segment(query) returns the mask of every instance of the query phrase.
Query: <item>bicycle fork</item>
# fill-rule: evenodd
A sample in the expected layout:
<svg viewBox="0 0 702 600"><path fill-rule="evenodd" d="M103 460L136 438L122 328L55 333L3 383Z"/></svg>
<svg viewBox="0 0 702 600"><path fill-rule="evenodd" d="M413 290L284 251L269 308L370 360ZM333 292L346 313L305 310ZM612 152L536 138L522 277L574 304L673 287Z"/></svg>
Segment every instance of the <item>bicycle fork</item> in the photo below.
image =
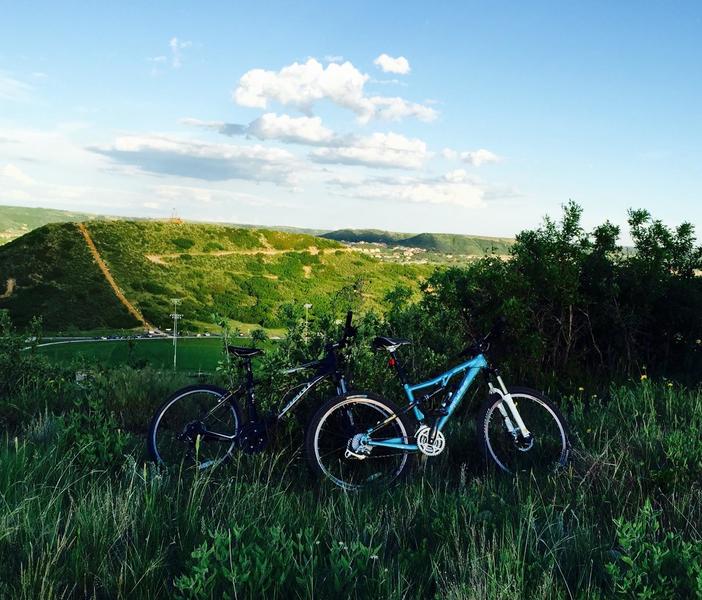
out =
<svg viewBox="0 0 702 600"><path fill-rule="evenodd" d="M495 387L492 382L488 382L489 392L491 396L494 394L500 396L502 401L498 404L498 408L503 418L508 431L516 439L519 433L524 440L531 440L531 434L524 422L511 395L508 391L500 375L495 376L499 387Z"/></svg>

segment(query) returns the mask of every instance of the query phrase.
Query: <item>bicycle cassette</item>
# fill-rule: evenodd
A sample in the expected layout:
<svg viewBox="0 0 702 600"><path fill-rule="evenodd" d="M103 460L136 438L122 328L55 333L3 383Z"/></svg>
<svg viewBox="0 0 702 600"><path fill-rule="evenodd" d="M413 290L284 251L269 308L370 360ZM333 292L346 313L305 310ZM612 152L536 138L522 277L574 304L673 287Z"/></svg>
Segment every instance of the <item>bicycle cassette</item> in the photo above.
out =
<svg viewBox="0 0 702 600"><path fill-rule="evenodd" d="M437 431L432 441L430 441L431 437L432 428L425 425L418 429L415 436L417 446L421 453L427 456L437 456L444 450L446 441L442 432Z"/></svg>

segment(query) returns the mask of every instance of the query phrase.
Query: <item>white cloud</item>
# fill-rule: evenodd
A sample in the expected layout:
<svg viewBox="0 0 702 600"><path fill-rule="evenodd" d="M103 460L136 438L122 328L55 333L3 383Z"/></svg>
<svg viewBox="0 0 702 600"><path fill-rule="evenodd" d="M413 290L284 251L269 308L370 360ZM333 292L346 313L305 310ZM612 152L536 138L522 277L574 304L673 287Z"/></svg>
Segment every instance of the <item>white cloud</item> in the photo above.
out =
<svg viewBox="0 0 702 600"><path fill-rule="evenodd" d="M234 203L245 204L253 206L260 206L268 203L266 200L256 195L244 192L238 192L213 188L173 185L160 185L152 188L153 193L160 198L162 198L172 203L181 204L185 203L190 206L194 204L209 204L215 202L230 204ZM159 206L161 203L154 203Z"/></svg>
<svg viewBox="0 0 702 600"><path fill-rule="evenodd" d="M186 186L170 185L162 185L153 187L153 192L158 196L165 199L178 202L181 201L203 203L210 203L212 200L212 190L207 188L202 188Z"/></svg>
<svg viewBox="0 0 702 600"><path fill-rule="evenodd" d="M188 41L181 41L176 37L172 37L169 42L169 46L171 51L171 66L175 69L179 69L182 65L182 50L192 46L192 42Z"/></svg>
<svg viewBox="0 0 702 600"><path fill-rule="evenodd" d="M301 117L295 118L288 115L278 115L274 113L266 113L249 125L247 132L252 135L262 140L277 139L284 142L293 143L311 144L330 143L334 141L334 131L323 126L320 117Z"/></svg>
<svg viewBox="0 0 702 600"><path fill-rule="evenodd" d="M183 124L216 131L224 135L233 136L244 135L254 137L260 140L276 140L281 142L308 145L332 145L338 143L337 138L332 130L323 125L320 117L292 117L288 115L278 115L274 113L267 113L247 125L234 124L220 121L205 121L189 118L179 120Z"/></svg>
<svg viewBox="0 0 702 600"><path fill-rule="evenodd" d="M28 84L12 77L6 73L0 72L0 100L22 101L28 99L33 88Z"/></svg>
<svg viewBox="0 0 702 600"><path fill-rule="evenodd" d="M116 162L137 167L141 171L160 174L179 176L211 181L220 181L234 179L270 182L283 185L291 185L295 180L295 173L301 168L294 156L285 150L260 146L240 146L225 144L217 144L153 135L149 136L131 135L117 138L111 146L89 148L94 152L108 157Z"/></svg>
<svg viewBox="0 0 702 600"><path fill-rule="evenodd" d="M403 55L395 58L383 53L374 60L374 64L384 72L389 73L401 74L403 75L409 73L411 69L408 61Z"/></svg>
<svg viewBox="0 0 702 600"><path fill-rule="evenodd" d="M311 152L310 157L313 161L321 163L331 163L351 165L361 165L376 168L388 167L393 168L420 169L429 155L425 141L418 139L411 139L397 133L375 133L370 136L352 139L349 145L323 148Z"/></svg>
<svg viewBox="0 0 702 600"><path fill-rule="evenodd" d="M488 150L484 149L481 149L474 151L463 152L459 155L462 161L477 167L483 165L483 164L499 162L501 160L499 156Z"/></svg>
<svg viewBox="0 0 702 600"><path fill-rule="evenodd" d="M250 70L241 77L238 85L233 94L234 100L240 105L255 108L266 109L271 101L293 106L309 115L315 103L325 99L354 112L362 123L374 118L399 119L410 116L428 121L434 119L437 114L435 110L423 105L407 101L401 98L367 97L364 90L365 83L369 80L369 76L361 72L349 61L342 63L330 63L326 67L314 58L310 58L304 63L293 63L276 72L259 69Z"/></svg>
<svg viewBox="0 0 702 600"><path fill-rule="evenodd" d="M387 201L433 204L445 204L469 208L476 208L484 206L486 193L485 186L479 181L468 176L464 171L458 170L439 177L429 178L421 178L405 177L391 178L387 177L368 179L357 184L347 180L342 184L332 180L326 182L343 190L340 194L345 196Z"/></svg>
<svg viewBox="0 0 702 600"><path fill-rule="evenodd" d="M436 119L438 115L436 110L428 106L417 103L410 102L399 97L387 97L375 96L370 98L370 102L374 107L374 112L368 117L362 115L361 120L363 123L372 117L386 120L399 121L407 117L414 117L425 122L430 122Z"/></svg>
<svg viewBox="0 0 702 600"><path fill-rule="evenodd" d="M455 160L458 156L458 152L452 149L448 148L444 148L441 152L441 156L446 159L449 160Z"/></svg>
<svg viewBox="0 0 702 600"><path fill-rule="evenodd" d="M36 183L31 177L27 175L18 167L13 164L6 164L0 171L0 175L1 177L21 184L26 186L30 186Z"/></svg>

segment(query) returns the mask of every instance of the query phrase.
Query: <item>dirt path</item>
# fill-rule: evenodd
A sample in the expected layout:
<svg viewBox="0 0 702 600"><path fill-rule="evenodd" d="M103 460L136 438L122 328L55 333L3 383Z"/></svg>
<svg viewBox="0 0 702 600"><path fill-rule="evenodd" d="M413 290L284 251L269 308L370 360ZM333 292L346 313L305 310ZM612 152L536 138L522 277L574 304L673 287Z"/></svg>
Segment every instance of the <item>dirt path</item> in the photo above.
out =
<svg viewBox="0 0 702 600"><path fill-rule="evenodd" d="M166 259L175 259L179 258L184 254L191 256L209 256L218 257L232 255L278 255L287 253L304 251L308 252L312 255L316 255L320 253L320 249L315 246L311 246L303 250L275 249L270 247L250 250L228 250L208 252L199 252L156 254L146 254L145 257L150 261L156 264L163 265L167 265ZM339 250L346 252L352 252L357 250L346 247L344 248L331 248L330 250L335 252Z"/></svg>
<svg viewBox="0 0 702 600"><path fill-rule="evenodd" d="M15 288L16 282L17 281L13 278L8 278L7 281L6 287L6 291L2 294L0 295L0 299L5 299L11 297L12 294Z"/></svg>
<svg viewBox="0 0 702 600"><path fill-rule="evenodd" d="M92 237L83 223L76 223L77 227L84 238L90 252L111 288L118 299L133 317L137 319L146 329L155 329L152 325L148 323L138 309L130 302L119 288L110 271L109 268L102 258L94 243Z"/></svg>

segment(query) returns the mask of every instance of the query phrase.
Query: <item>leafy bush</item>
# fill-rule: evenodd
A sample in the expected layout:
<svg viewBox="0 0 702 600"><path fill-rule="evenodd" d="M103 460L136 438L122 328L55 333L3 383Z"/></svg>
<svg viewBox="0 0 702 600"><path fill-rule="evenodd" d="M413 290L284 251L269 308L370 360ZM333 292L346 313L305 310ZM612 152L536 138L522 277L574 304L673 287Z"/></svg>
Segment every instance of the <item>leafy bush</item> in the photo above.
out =
<svg viewBox="0 0 702 600"><path fill-rule="evenodd" d="M648 498L633 520L629 521L623 518L615 519L619 549L614 553L618 559L605 565L611 577L614 592L621 597L661 600L684 598L702 597L702 542L690 542L671 531L664 531L660 524L661 512L654 510L651 502Z"/></svg>

